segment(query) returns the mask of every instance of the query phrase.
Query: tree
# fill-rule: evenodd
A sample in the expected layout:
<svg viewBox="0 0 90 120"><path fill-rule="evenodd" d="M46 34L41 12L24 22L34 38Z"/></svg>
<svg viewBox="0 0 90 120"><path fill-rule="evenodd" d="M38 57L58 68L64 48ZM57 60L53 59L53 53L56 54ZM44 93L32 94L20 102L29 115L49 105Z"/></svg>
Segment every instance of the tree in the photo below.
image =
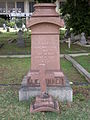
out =
<svg viewBox="0 0 90 120"><path fill-rule="evenodd" d="M63 5L61 9L62 15L63 17L64 15L65 24L66 22L66 27L72 28L74 33L77 34L82 33L80 32L84 32L87 34L85 35L90 35L90 7L88 1L89 0L67 0L67 2Z"/></svg>

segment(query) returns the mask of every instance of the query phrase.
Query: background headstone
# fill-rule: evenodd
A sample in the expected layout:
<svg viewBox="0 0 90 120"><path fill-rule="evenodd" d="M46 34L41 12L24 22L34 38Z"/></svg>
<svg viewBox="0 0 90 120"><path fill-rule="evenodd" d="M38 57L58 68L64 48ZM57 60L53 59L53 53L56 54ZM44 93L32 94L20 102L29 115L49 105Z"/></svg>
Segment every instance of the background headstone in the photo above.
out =
<svg viewBox="0 0 90 120"><path fill-rule="evenodd" d="M24 43L23 32L24 31L20 30L18 31L18 35L17 46L20 47L24 47L26 45Z"/></svg>
<svg viewBox="0 0 90 120"><path fill-rule="evenodd" d="M86 45L87 41L86 43L85 33L82 32L81 35L80 43L83 45Z"/></svg>
<svg viewBox="0 0 90 120"><path fill-rule="evenodd" d="M10 32L10 28L8 26L7 28L7 32Z"/></svg>
<svg viewBox="0 0 90 120"><path fill-rule="evenodd" d="M6 30L6 26L7 25L3 24L3 30Z"/></svg>
<svg viewBox="0 0 90 120"><path fill-rule="evenodd" d="M15 23L14 29L17 30L17 25Z"/></svg>

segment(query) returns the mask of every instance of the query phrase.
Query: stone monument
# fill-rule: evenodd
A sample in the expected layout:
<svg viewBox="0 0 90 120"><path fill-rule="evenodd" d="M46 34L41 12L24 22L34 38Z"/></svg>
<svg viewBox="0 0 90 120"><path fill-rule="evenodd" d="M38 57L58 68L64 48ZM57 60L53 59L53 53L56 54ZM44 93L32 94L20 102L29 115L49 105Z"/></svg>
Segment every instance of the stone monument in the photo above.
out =
<svg viewBox="0 0 90 120"><path fill-rule="evenodd" d="M86 43L85 33L82 32L81 35L80 43L83 45L86 45L87 41Z"/></svg>
<svg viewBox="0 0 90 120"><path fill-rule="evenodd" d="M30 78L28 81L29 85L32 86L32 85L37 86L39 85L39 64L45 64L46 73L45 78L48 86L52 86L65 85L64 75L62 71L60 69L60 64L59 41L59 29L61 26L62 28L64 24L62 20L58 18L59 16L55 11L55 7L57 7L53 4L39 4L35 5L35 11L32 16L30 20L29 22L28 20L27 27L29 27L30 28L32 32L31 33L31 69L28 75Z"/></svg>
<svg viewBox="0 0 90 120"><path fill-rule="evenodd" d="M32 111L34 111L34 107L37 108L38 103L39 102L44 105L45 102L45 106L47 102L48 106L48 109L51 111L55 110L58 111L58 104L56 100L54 104L52 95L53 96L56 97L60 100L63 101L67 101L71 102L72 100L72 90L69 84L69 83L68 79L67 81L60 67L60 54L59 49L60 51L59 44L59 28L64 26L64 24L63 20L59 17L58 13L56 13L55 9L56 5L54 4L36 4L35 6L35 10L30 20L27 21L27 27L31 29L31 65L30 70L27 75L23 78L21 89L19 91L19 100L27 100L31 97L33 96L37 96L36 99L36 101L30 109ZM35 109L37 111L41 111L40 107L38 107L38 109ZM42 101L42 97L45 101L44 104ZM48 101L49 102L51 102L51 104L49 107ZM46 105L44 109L44 106L43 108L46 112ZM50 106L53 108L51 110ZM38 94L39 95L41 96L38 97ZM57 107L53 107L53 105L55 106Z"/></svg>
<svg viewBox="0 0 90 120"><path fill-rule="evenodd" d="M18 35L17 46L20 47L24 47L26 45L24 43L23 32L24 31L20 30L18 31Z"/></svg>

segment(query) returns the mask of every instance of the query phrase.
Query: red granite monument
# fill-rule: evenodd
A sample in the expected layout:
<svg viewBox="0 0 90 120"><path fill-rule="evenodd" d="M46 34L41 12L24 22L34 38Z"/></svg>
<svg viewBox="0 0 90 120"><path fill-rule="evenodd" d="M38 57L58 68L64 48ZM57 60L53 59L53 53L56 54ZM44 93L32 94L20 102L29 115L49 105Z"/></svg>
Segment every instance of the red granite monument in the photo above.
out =
<svg viewBox="0 0 90 120"><path fill-rule="evenodd" d="M28 82L30 86L38 86L40 85L39 76L39 65L41 64L45 64L45 79L48 87L49 86L60 86L65 85L64 75L60 68L60 59L59 36L59 28L64 26L64 25L63 21L58 17L60 16L56 13L55 9L56 5L52 4L36 4L35 7L35 11L32 16L30 20L27 23L27 27L31 29L31 67L30 71L27 76L29 77Z"/></svg>
<svg viewBox="0 0 90 120"><path fill-rule="evenodd" d="M58 102L53 99L53 97L46 92L46 86L60 86L65 85L64 75L62 71L61 73L60 66L60 54L59 49L60 51L59 44L59 28L64 26L62 25L64 25L62 20L59 17L55 10L56 5L52 4L39 4L35 5L35 11L32 16L30 20L30 21L27 22L27 27L31 29L31 67L30 71L27 76L29 77L28 81L27 81L29 86L33 86L33 87L37 86L41 86L41 95L37 96L35 101L30 108L30 112L45 111L59 111L59 109ZM41 64L41 68L40 66Z"/></svg>
<svg viewBox="0 0 90 120"><path fill-rule="evenodd" d="M19 91L19 100L28 100L30 97L35 96L37 97L30 107L30 112L47 111L54 111L58 112L59 111L59 107L58 102L52 96L57 97L62 101L72 101L72 89L71 89L68 81L66 82L65 76L61 70L60 65L60 53L59 34L59 29L64 26L64 22L63 21L56 12L55 10L56 6L55 4L36 4L35 6L35 10L31 17L27 22L27 27L31 29L31 65L30 70L27 75L23 79L21 88Z"/></svg>

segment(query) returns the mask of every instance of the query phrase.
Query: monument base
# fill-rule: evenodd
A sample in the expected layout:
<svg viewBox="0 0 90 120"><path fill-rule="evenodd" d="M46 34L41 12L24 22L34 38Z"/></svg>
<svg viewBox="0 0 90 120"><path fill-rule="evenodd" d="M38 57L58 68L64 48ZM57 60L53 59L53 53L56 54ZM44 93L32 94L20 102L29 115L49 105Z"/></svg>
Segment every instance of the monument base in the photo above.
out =
<svg viewBox="0 0 90 120"><path fill-rule="evenodd" d="M65 101L72 102L73 96L73 92L72 88L71 88L68 80L66 79L65 78L66 83L65 86L50 87L47 87L47 92L51 95L57 98L61 101L64 102ZM31 87L26 84L27 82L26 78L24 76L23 82L22 80L22 85L19 91L19 101L28 100L30 99L28 98L35 97L36 97L36 96L41 94L40 88L41 89L40 87Z"/></svg>
<svg viewBox="0 0 90 120"><path fill-rule="evenodd" d="M45 96L45 93L42 97L42 95L37 96L35 100L32 104L31 106L30 104L30 113L41 112L46 111L59 112L59 106L58 101L54 100L54 98L50 95L46 94Z"/></svg>

